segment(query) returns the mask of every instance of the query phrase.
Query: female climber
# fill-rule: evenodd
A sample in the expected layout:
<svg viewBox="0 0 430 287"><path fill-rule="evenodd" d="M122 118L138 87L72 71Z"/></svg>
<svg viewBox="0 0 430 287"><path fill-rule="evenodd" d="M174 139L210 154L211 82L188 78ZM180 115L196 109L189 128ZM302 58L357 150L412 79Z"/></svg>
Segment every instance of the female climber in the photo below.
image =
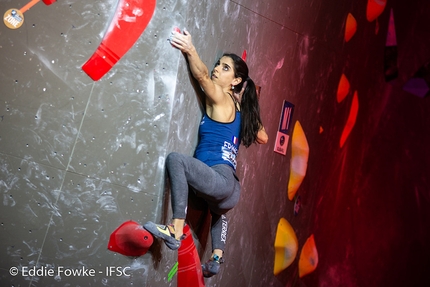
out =
<svg viewBox="0 0 430 287"><path fill-rule="evenodd" d="M225 248L227 232L227 220L226 213L236 205L240 196L240 184L236 174L237 156L240 143L247 147L254 143L267 144L268 137L261 121L256 89L254 82L249 78L247 65L240 57L234 54L225 54L219 59L211 73L201 60L194 47L190 33L184 29L183 33L173 31L170 40L171 45L181 51L187 59L192 76L196 79L204 93L203 103L204 111L199 130L199 139L194 157L173 152L169 154L166 160L166 166L171 185L171 201L173 213L173 218L170 225L161 225L151 222L147 222L144 227L157 238L161 238L170 249L174 250L179 249L185 223L189 186L194 190L197 196L204 199L207 203L212 216L211 228L212 248L212 257L202 266L204 277L210 277L218 273Z"/></svg>

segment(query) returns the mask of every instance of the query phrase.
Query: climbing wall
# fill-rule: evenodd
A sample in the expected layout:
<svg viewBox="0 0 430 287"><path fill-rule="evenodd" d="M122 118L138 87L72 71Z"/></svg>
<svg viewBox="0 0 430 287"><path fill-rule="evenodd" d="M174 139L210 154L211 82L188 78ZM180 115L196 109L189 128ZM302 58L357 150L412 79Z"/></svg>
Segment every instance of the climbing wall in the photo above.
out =
<svg viewBox="0 0 430 287"><path fill-rule="evenodd" d="M328 5L327 1L185 0L130 0L58 1L2 0L0 6L4 24L0 23L0 286L192 286L178 280L178 255L156 239L146 255L128 257L108 249L110 236L118 226L130 220L143 224L147 221L168 222L171 216L169 187L163 162L170 151L192 155L197 141L197 131L202 113L197 97L199 89L192 86L184 57L166 41L174 27L187 28L202 59L211 68L224 51L246 56L251 78L260 88L261 116L269 136L269 144L240 148L238 166L242 189L240 203L229 214L229 231L224 263L218 275L203 282L209 286L426 286L430 252L426 245L430 237L427 227L430 203L428 191L429 156L424 152L430 144L428 86L428 28L429 4L424 1L341 1ZM274 151L284 100L294 106L284 155ZM198 235L193 238L201 261L210 257L210 237ZM194 226L203 231L207 226Z"/></svg>
<svg viewBox="0 0 430 287"><path fill-rule="evenodd" d="M180 54L165 43L175 23L181 23L186 12L184 3L173 1L157 1L154 11L144 11L153 17L146 28L128 52L100 80L95 81L81 69L98 48L109 28L122 1L103 1L60 1L47 5L41 1L24 13L24 24L18 29L9 29L2 23L0 30L1 71L0 174L0 185L2 204L0 211L1 225L0 240L4 246L1 250L0 285L56 286L93 284L98 286L143 285L147 282L166 281L166 287L174 281L167 282L167 273L176 261L173 254L146 256L132 259L107 251L109 236L122 222L132 219L143 224L148 220L160 220L164 188L164 164ZM4 14L9 8L22 8L29 1L1 1L0 9ZM54 276L33 276L25 270L35 267L55 270ZM95 276L70 275L69 270L94 269ZM113 42L125 43L130 34L123 34ZM11 267L19 268L19 274L13 277L8 273ZM67 272L57 272L59 267Z"/></svg>

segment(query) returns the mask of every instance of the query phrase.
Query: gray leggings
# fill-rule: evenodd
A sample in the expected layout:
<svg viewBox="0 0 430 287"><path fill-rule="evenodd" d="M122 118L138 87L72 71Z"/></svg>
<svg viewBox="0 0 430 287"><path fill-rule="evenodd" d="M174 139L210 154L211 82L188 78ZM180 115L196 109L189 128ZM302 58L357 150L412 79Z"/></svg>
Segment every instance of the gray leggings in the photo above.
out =
<svg viewBox="0 0 430 287"><path fill-rule="evenodd" d="M166 160L166 165L171 185L172 202L173 218L185 219L188 200L188 187L191 186L197 196L204 199L208 205L212 215L211 232L212 248L224 250L226 241L227 231L227 218L225 213L236 205L240 196L240 184L232 167L226 164L221 164L210 167L194 157L173 152L169 154Z"/></svg>

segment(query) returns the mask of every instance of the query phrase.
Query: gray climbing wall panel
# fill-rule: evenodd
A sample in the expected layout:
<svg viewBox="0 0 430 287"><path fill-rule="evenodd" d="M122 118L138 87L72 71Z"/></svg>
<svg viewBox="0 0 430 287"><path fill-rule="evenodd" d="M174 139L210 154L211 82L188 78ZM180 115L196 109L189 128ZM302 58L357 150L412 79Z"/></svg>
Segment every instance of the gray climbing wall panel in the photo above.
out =
<svg viewBox="0 0 430 287"><path fill-rule="evenodd" d="M2 199L0 240L4 246L1 250L0 285L34 286L93 285L97 286L142 285L151 282L166 281L165 286L176 285L174 280L167 284L167 274L176 260L171 253L155 260L148 254L138 259L130 259L106 250L110 233L123 222L130 219L140 222L160 219L164 187L164 161L178 66L179 54L166 46L166 40L174 24L181 21L186 11L183 1L158 1L153 17L145 31L129 52L100 81L94 82L80 69L98 46L117 6L117 0L102 1L60 1L49 6L41 2L26 12L24 25L16 30L10 30L4 25L0 28L1 106L0 139L0 186ZM9 273L11 266L79 269L84 266L101 272L95 276L30 276L22 273L12 278ZM118 276L105 273L108 266L129 267L131 276ZM0 10L23 7L27 1L1 1ZM157 266L158 274L151 271Z"/></svg>

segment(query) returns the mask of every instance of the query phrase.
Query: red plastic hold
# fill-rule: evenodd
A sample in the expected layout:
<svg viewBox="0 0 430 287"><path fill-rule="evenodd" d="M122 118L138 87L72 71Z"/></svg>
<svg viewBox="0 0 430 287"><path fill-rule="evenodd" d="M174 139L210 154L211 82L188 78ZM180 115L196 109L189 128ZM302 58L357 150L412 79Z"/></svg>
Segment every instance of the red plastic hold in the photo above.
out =
<svg viewBox="0 0 430 287"><path fill-rule="evenodd" d="M153 243L153 236L140 225L132 220L122 223L110 236L110 239L108 245L108 249L126 256L141 256L145 254Z"/></svg>
<svg viewBox="0 0 430 287"><path fill-rule="evenodd" d="M241 57L243 60L244 61L246 62L247 55L247 51L245 50L244 50Z"/></svg>
<svg viewBox="0 0 430 287"><path fill-rule="evenodd" d="M43 1L46 5L50 5L54 3L55 2L57 1L55 0L43 0Z"/></svg>
<svg viewBox="0 0 430 287"><path fill-rule="evenodd" d="M84 64L82 68L95 82L106 74L116 63L134 44L143 32L151 19L155 9L156 4L156 0L119 0L118 7L106 33L100 45L89 60Z"/></svg>
<svg viewBox="0 0 430 287"><path fill-rule="evenodd" d="M187 287L191 286L196 287L203 287L205 286L201 264L198 253L197 251L188 224L184 228L184 234L187 236L181 241L181 245L178 251L178 272L177 287Z"/></svg>
<svg viewBox="0 0 430 287"><path fill-rule="evenodd" d="M174 27L172 32L182 33L181 32L181 31L178 27ZM172 47L177 48L175 46L171 44Z"/></svg>

